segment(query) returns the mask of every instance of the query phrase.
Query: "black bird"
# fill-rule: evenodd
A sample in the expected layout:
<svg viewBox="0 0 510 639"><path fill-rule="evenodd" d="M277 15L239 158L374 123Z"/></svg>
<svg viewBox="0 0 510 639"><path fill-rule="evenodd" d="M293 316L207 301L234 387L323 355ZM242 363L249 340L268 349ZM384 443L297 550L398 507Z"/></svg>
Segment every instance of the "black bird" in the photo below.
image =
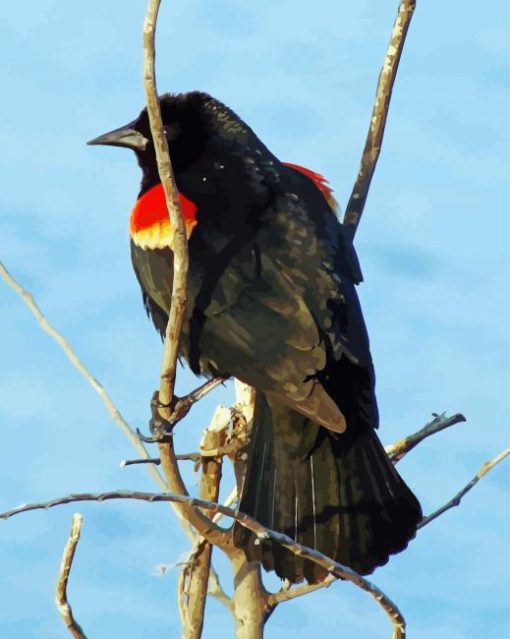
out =
<svg viewBox="0 0 510 639"><path fill-rule="evenodd" d="M374 391L375 379L368 337L355 287L362 278L356 253L334 211L334 201L323 177L299 166L281 163L233 111L206 93L194 92L160 97L162 116L189 238L188 300L179 351L195 374L207 376L234 376L258 389L248 468L238 507L258 521L365 574L386 563L390 555L403 550L414 535L421 516L421 506L389 460L377 436L378 412ZM134 149L142 172L141 188L130 218L132 263L142 289L144 305L157 330L164 336L170 306L173 274L173 236L158 173L146 109L132 123L89 142ZM235 523L233 531L234 543L245 550L247 556L292 582L321 580L326 572L268 540L258 544L250 532Z"/></svg>

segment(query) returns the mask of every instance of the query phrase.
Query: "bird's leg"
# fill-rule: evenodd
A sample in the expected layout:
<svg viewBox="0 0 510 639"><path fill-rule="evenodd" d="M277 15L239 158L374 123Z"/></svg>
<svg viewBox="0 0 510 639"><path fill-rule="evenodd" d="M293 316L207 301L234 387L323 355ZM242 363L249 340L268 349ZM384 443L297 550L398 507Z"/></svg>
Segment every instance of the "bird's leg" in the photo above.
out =
<svg viewBox="0 0 510 639"><path fill-rule="evenodd" d="M144 436L138 429L137 431L139 438L146 443L159 443L164 441L173 436L173 427L187 415L193 404L226 380L222 377L218 377L214 379L209 380L187 395L181 398L175 395L170 404L164 404L159 401L159 391L154 391L151 401L151 418L149 422L149 426L152 437ZM161 413L166 413L164 418Z"/></svg>

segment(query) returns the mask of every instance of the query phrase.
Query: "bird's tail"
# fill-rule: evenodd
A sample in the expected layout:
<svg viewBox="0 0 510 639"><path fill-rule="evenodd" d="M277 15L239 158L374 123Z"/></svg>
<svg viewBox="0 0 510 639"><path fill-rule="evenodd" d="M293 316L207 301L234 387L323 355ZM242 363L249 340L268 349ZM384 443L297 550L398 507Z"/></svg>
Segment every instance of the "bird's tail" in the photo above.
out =
<svg viewBox="0 0 510 639"><path fill-rule="evenodd" d="M414 535L421 516L420 504L390 462L374 430L366 427L356 430L355 425L348 423L348 433L340 435L330 432L283 405L266 399L262 393L257 393L251 451L239 505L240 511L250 515L266 527L284 533L301 544L315 549L365 575L387 562L390 555L403 550ZM281 577L294 583L306 579L311 583L324 579L325 571L311 562L300 558L270 540L259 541L251 532L236 523L233 532L235 545L244 549L250 561L261 561L266 570L273 570Z"/></svg>

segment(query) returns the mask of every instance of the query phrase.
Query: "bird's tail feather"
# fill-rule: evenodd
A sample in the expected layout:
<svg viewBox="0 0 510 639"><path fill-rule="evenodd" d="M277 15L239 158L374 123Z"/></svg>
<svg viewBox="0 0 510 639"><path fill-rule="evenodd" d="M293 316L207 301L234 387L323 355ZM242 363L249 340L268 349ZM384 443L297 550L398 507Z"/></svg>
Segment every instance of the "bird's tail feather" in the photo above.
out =
<svg viewBox="0 0 510 639"><path fill-rule="evenodd" d="M348 423L349 435L339 435L330 432L283 405L268 400L258 392L250 458L238 508L269 528L282 532L302 544L315 549L365 575L387 562L390 555L403 550L414 535L421 516L421 508L416 498L401 478L388 458L374 430ZM261 561L266 570L274 570L281 577L296 582L306 579L310 582L317 582L325 576L325 571L312 562L304 560L269 540L258 542L255 536L238 524L234 525L234 544L245 549L248 559Z"/></svg>

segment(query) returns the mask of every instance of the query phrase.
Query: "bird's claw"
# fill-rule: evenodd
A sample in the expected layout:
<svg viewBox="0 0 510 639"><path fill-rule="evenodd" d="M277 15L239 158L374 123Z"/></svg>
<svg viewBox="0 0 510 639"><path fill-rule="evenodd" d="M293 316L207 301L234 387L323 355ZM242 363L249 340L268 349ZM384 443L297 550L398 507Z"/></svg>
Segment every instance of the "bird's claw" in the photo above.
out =
<svg viewBox="0 0 510 639"><path fill-rule="evenodd" d="M141 440L146 443L163 443L173 436L173 429L178 422L186 416L190 409L192 404L188 396L181 398L174 395L171 404L163 404L159 399L159 392L155 391L151 400L151 417L149 423L151 437L147 437L137 430L138 435ZM169 419L162 417L161 412L163 408L169 415Z"/></svg>
<svg viewBox="0 0 510 639"><path fill-rule="evenodd" d="M148 436L144 435L137 427L136 432L138 437L141 442L146 443L152 444L156 443L164 443L165 439L160 437ZM168 438L172 436L171 434L167 434L166 436L166 441L168 441Z"/></svg>

